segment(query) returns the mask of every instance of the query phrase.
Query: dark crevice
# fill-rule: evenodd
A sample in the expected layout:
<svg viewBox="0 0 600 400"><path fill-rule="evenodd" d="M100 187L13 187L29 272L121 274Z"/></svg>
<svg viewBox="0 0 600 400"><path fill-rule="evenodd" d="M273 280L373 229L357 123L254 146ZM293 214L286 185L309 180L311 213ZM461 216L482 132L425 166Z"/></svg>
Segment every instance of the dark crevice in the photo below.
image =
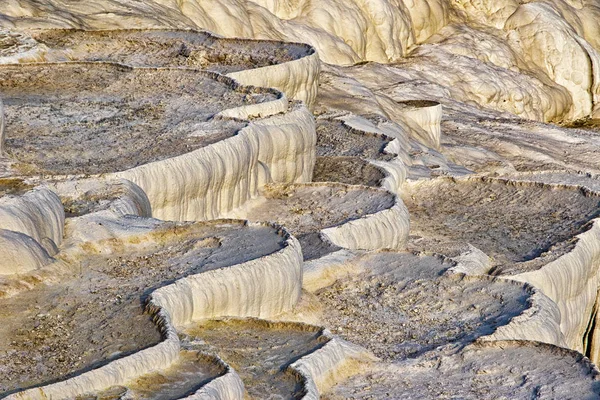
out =
<svg viewBox="0 0 600 400"><path fill-rule="evenodd" d="M591 359L596 322L598 301L598 296L599 292L596 297L596 301L592 310L588 324L585 332L583 336L583 347L585 356Z"/></svg>

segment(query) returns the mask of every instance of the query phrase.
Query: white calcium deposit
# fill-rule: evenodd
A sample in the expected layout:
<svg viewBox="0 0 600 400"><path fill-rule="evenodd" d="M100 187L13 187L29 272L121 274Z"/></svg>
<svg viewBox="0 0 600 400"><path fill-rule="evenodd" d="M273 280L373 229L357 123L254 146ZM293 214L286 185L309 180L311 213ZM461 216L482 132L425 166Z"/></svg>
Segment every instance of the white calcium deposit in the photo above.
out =
<svg viewBox="0 0 600 400"><path fill-rule="evenodd" d="M136 80L140 71L157 71L175 81L183 94L195 73L224 86L221 107L205 118L216 131L238 126L223 139L138 165L92 174L69 175L20 161L9 149L26 139L11 136L10 123L27 117L11 109L19 94L0 100L0 300L9 302L12 297L66 282L93 257L140 253L160 244L172 251L161 225L186 226L201 220L207 232L219 225L271 228L274 244L255 245L256 257L244 258L249 244L240 238L237 254L218 268L210 265L146 289L146 307L163 339L153 345L93 367L86 365L51 383L24 384L0 393L10 399L58 399L94 395L176 366L185 342L180 336L190 325L221 317L259 318L274 331L290 320L320 324L319 345L285 365L301 398L373 398L461 397L473 375L473 398L518 397L533 384L532 394L568 393L570 386L598 395L600 350L600 200L600 138L600 52L600 4L598 0L483 1L464 0L100 0L86 3L57 0L3 0L0 5L0 70L23 72L12 64L55 62L56 68L79 64L86 73L102 65L131 72L126 79ZM188 399L242 399L252 384L217 348L209 362L223 372L189 393ZM101 111L93 126L127 136L129 122ZM339 159L353 166L369 167L379 178L356 185L343 183L343 178L361 178L364 171L343 171ZM0 86L14 90L15 82L36 89L35 73L24 83L12 72ZM333 163L325 182L312 182L321 160ZM43 109L66 118L77 112L56 102ZM484 224L491 233L493 245L469 236ZM93 30L114 30L102 38L107 48L94 48ZM130 111L142 122L158 118L133 105ZM538 241L516 262L508 254L528 246L533 237ZM206 234L201 241L220 249L220 238ZM23 357L7 345L5 357ZM50 128L52 141L64 133ZM550 365L533 365L537 359L548 359ZM224 220L231 215L254 221ZM377 143L378 148L364 149L363 143ZM17 66L33 72L38 65ZM537 220L521 223L523 214ZM424 375L444 384L431 385ZM35 95L45 99L44 85ZM344 324L331 329L336 317ZM412 343L423 339L430 347Z"/></svg>

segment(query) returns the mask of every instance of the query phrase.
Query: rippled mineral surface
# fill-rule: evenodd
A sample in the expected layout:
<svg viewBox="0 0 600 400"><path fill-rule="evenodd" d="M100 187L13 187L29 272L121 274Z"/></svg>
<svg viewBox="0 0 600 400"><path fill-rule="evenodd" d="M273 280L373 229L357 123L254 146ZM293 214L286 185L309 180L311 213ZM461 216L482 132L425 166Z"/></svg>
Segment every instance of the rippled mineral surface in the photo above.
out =
<svg viewBox="0 0 600 400"><path fill-rule="evenodd" d="M89 2L54 0L7 0L0 2L0 398L22 399L600 399L600 295L600 0L471 1L427 0L269 0L100 0Z"/></svg>

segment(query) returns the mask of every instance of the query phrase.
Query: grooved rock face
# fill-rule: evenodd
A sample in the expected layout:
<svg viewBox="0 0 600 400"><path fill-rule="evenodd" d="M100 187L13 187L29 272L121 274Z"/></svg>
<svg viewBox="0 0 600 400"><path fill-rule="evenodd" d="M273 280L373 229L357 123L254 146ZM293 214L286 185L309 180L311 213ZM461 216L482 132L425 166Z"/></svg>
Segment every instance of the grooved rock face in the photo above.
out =
<svg viewBox="0 0 600 400"><path fill-rule="evenodd" d="M156 399L165 399L180 398L190 395L203 386L225 373L225 368L217 363L215 358L197 351L181 350L179 359L167 369L145 375L124 386L115 386L103 391L87 394L79 398L87 400L94 400L100 398L112 398L119 399L125 397Z"/></svg>
<svg viewBox="0 0 600 400"><path fill-rule="evenodd" d="M336 386L326 398L331 400L346 399L429 398L444 399L460 398L472 399L525 398L533 394L542 397L592 399L597 397L597 372L592 364L578 353L542 344L527 342L500 342L492 345L470 346L459 354L441 355L433 354L420 360L375 369L370 373L357 376L343 384Z"/></svg>
<svg viewBox="0 0 600 400"><path fill-rule="evenodd" d="M567 119L574 120L591 115L594 99L600 92L600 88L594 83L600 75L600 71L597 64L600 58L598 52L582 38L574 30L553 7L547 4L531 3L520 6L512 16L508 19L504 28L509 32L509 37L520 45L523 53L528 55L526 60L545 71L550 78L570 91L574 104Z"/></svg>

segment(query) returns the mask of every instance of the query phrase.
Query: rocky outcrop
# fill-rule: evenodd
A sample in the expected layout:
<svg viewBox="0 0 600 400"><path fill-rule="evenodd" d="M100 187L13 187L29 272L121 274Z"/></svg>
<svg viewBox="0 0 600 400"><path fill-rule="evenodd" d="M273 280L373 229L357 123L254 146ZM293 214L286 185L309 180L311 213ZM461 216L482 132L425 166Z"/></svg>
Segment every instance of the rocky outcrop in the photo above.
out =
<svg viewBox="0 0 600 400"><path fill-rule="evenodd" d="M285 93L289 98L302 101L310 108L313 107L317 96L320 67L320 61L317 52L311 48L309 55L302 58L284 63L229 73L228 76L240 82L245 85L250 85L264 87L273 87Z"/></svg>
<svg viewBox="0 0 600 400"><path fill-rule="evenodd" d="M150 200L154 217L170 220L203 220L214 219L242 206L245 202L258 195L258 188L269 182L302 182L310 180L314 163L314 122L308 110L302 106L298 106L289 113L269 119L255 121L241 131L235 136L211 145L177 157L148 164L116 174L117 177L130 180L142 188Z"/></svg>
<svg viewBox="0 0 600 400"><path fill-rule="evenodd" d="M504 29L509 32L509 37L521 47L522 53L526 55L526 59L549 76L553 81L566 88L570 93L573 101L573 105L566 119L575 120L591 115L598 97L600 76L599 72L600 54L582 38L574 30L551 5L539 3L528 3L520 6L507 21Z"/></svg>

